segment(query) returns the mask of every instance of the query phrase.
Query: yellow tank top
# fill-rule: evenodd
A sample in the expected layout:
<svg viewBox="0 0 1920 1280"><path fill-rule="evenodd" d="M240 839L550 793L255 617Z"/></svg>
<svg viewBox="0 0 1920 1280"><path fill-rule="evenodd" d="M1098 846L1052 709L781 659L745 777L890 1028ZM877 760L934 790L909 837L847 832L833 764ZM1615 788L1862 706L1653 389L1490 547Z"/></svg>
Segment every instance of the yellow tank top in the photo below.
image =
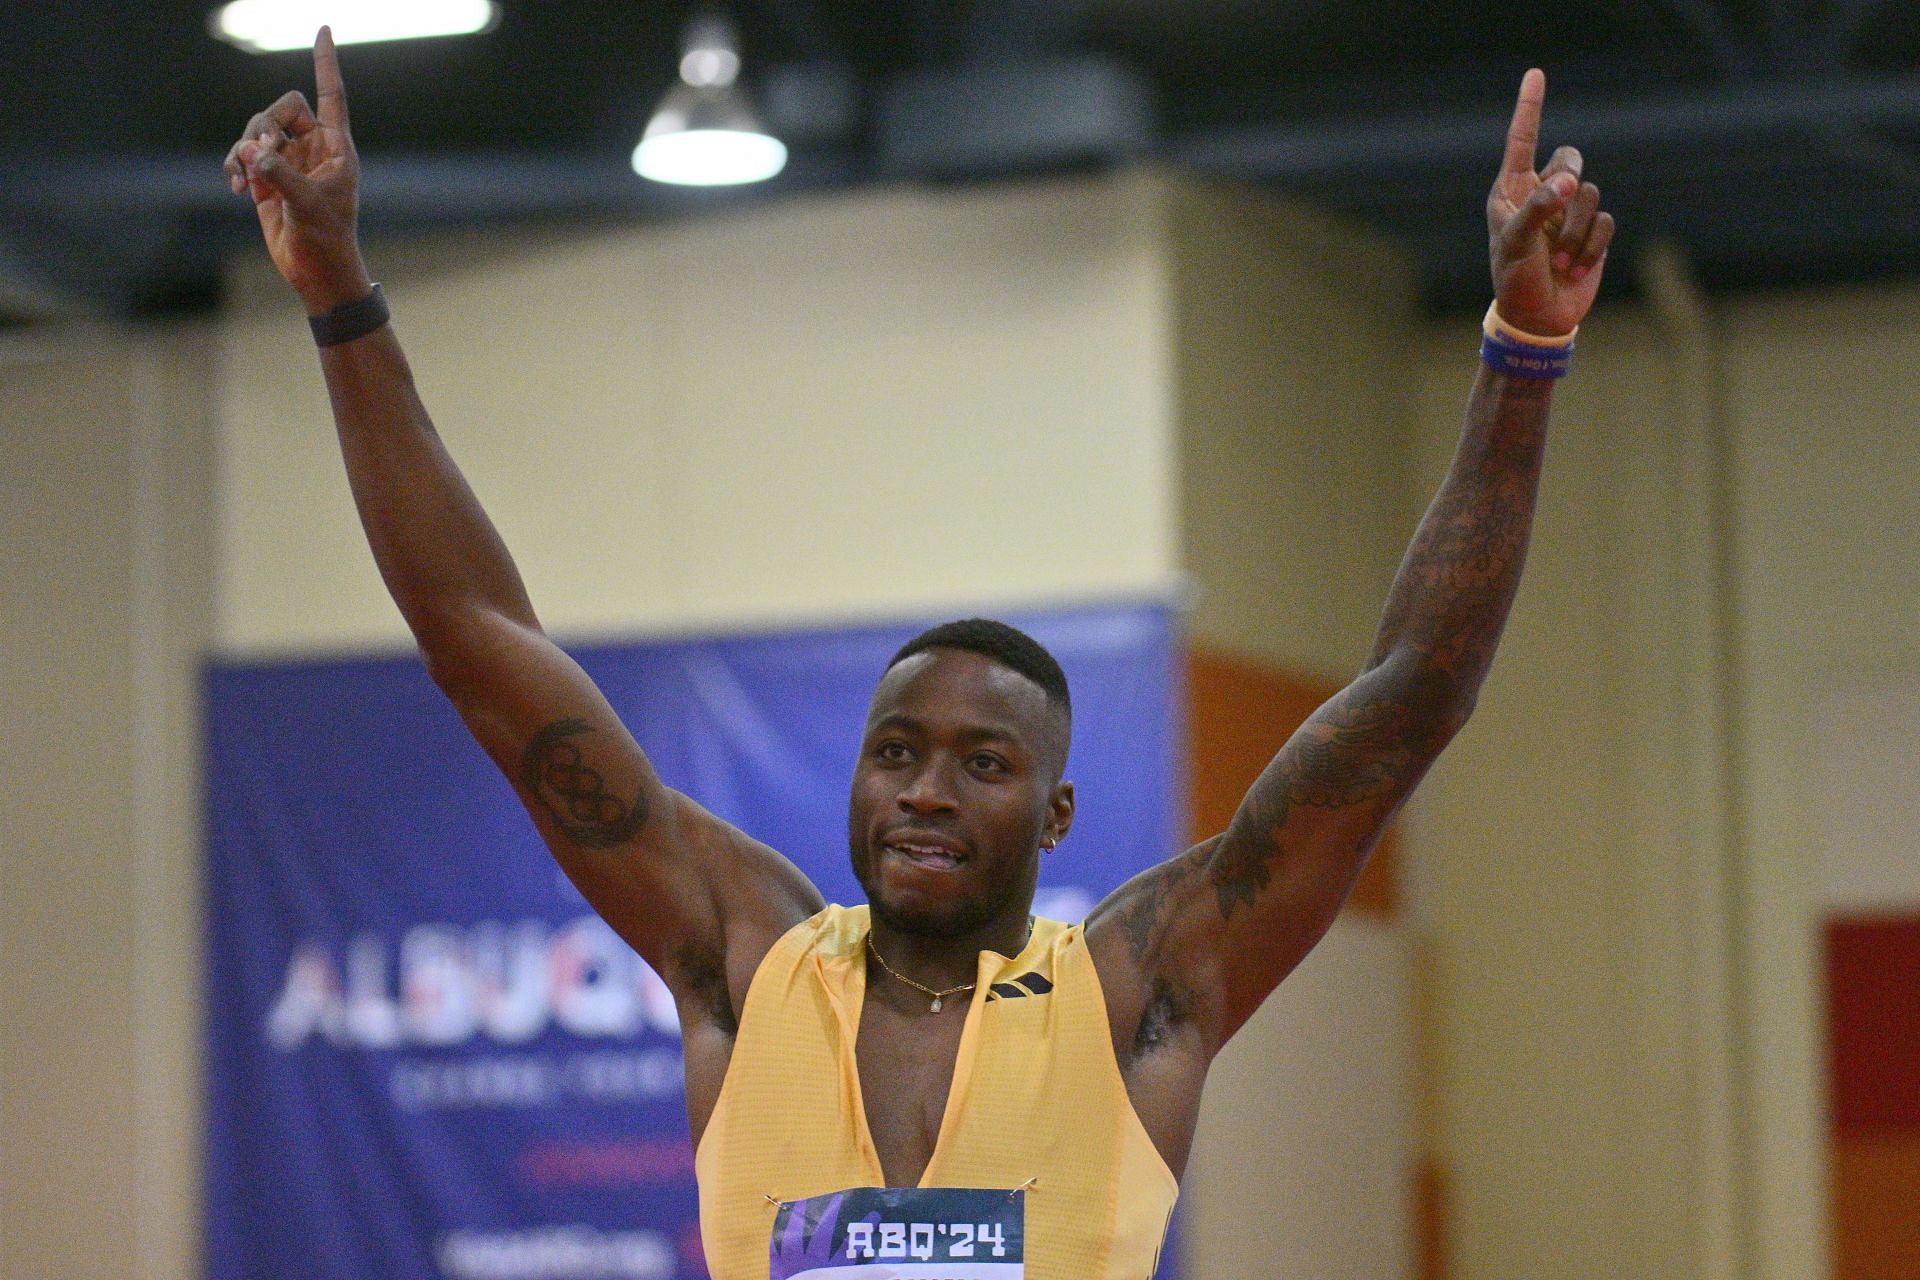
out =
<svg viewBox="0 0 1920 1280"><path fill-rule="evenodd" d="M1147 1280L1152 1274L1179 1186L1131 1107L1113 1052L1103 994L1080 927L1040 918L1019 956L982 951L938 1141L919 1187L993 1189L1023 1207L1023 1270L986 1268L976 1274L1043 1280ZM786 934L763 959L751 983L724 1085L696 1155L703 1243L714 1280L768 1280L771 1266L785 1275L833 1275L770 1262L770 1240L804 1214L811 1230L834 1193L883 1185L882 1170L868 1130L854 1052L865 987L868 908L830 906ZM953 1193L935 1193L895 1233L897 1249L925 1260L919 1247L1002 1230L934 1220ZM851 1262L885 1260L884 1235L856 1225Z"/></svg>

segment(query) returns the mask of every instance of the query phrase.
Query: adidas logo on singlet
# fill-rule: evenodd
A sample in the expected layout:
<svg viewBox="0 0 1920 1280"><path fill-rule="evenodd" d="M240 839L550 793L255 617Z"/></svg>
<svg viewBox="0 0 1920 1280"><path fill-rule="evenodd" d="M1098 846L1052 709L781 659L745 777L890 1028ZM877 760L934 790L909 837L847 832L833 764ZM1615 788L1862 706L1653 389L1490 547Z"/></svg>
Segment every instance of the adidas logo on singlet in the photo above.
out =
<svg viewBox="0 0 1920 1280"><path fill-rule="evenodd" d="M987 995L987 1001L1045 995L1053 990L1053 984L1036 970L1017 977L1009 981L992 984Z"/></svg>

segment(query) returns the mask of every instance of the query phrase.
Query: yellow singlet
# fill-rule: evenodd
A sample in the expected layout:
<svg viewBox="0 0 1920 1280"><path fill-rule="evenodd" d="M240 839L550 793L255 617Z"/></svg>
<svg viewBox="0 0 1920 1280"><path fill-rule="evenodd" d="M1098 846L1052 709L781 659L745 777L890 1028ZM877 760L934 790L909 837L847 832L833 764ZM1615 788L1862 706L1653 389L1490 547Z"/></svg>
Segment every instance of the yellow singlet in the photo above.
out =
<svg viewBox="0 0 1920 1280"><path fill-rule="evenodd" d="M1112 1047L1103 994L1080 927L1040 918L1018 957L983 950L937 1144L918 1188L981 1188L973 1198L947 1191L832 1194L884 1184L868 1128L854 1056L864 992L868 908L830 906L786 934L765 957L751 982L726 1078L696 1156L703 1243L715 1280L768 1280L770 1269L782 1276L953 1274L1048 1280L1147 1280L1152 1274L1179 1186L1131 1107ZM829 1248L819 1223L842 1213L858 1222ZM793 1257L769 1260L777 1223ZM1011 1221L987 1223L980 1206L1007 1206ZM984 1247L1023 1236L1023 1249ZM892 1258L900 1270L867 1270Z"/></svg>

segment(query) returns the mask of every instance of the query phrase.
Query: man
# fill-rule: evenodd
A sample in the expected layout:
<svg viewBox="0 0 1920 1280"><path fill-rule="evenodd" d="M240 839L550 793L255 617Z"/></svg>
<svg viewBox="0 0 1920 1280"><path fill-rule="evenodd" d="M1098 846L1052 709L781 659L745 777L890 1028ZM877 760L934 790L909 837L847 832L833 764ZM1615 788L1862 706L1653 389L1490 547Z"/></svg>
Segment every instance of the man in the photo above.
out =
<svg viewBox="0 0 1920 1280"><path fill-rule="evenodd" d="M1614 226L1570 147L1533 170L1545 77L1526 73L1487 210L1496 301L1457 456L1394 581L1374 650L1359 676L1304 724L1254 784L1227 831L1122 885L1076 927L1029 917L1039 856L1071 827L1074 789L1062 777L1071 724L1067 683L1043 648L1009 627L977 620L935 629L909 644L882 675L868 715L849 808L850 853L870 906L831 908L793 864L664 785L594 685L543 633L509 556L435 434L356 242L357 165L334 47L324 28L315 45L318 112L292 92L250 122L225 163L234 191L251 193L271 256L312 317L353 494L380 569L437 682L517 791L555 857L600 913L662 976L679 1004L708 1263L721 1278L831 1272L866 1264L938 1260L945 1274L1136 1278L1151 1273L1192 1135L1210 1060L1328 928L1384 826L1470 712L1518 583L1535 499L1552 383L1594 298Z"/></svg>

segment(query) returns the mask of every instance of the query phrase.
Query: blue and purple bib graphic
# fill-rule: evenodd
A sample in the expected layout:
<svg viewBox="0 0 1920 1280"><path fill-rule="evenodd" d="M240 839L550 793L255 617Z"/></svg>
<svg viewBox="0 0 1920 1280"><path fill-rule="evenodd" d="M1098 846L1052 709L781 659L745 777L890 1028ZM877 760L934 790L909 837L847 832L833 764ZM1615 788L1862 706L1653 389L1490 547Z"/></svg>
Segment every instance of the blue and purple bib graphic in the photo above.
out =
<svg viewBox="0 0 1920 1280"><path fill-rule="evenodd" d="M1019 1280L1024 1274L1024 1190L939 1188L857 1188L780 1204L770 1242L770 1280Z"/></svg>

